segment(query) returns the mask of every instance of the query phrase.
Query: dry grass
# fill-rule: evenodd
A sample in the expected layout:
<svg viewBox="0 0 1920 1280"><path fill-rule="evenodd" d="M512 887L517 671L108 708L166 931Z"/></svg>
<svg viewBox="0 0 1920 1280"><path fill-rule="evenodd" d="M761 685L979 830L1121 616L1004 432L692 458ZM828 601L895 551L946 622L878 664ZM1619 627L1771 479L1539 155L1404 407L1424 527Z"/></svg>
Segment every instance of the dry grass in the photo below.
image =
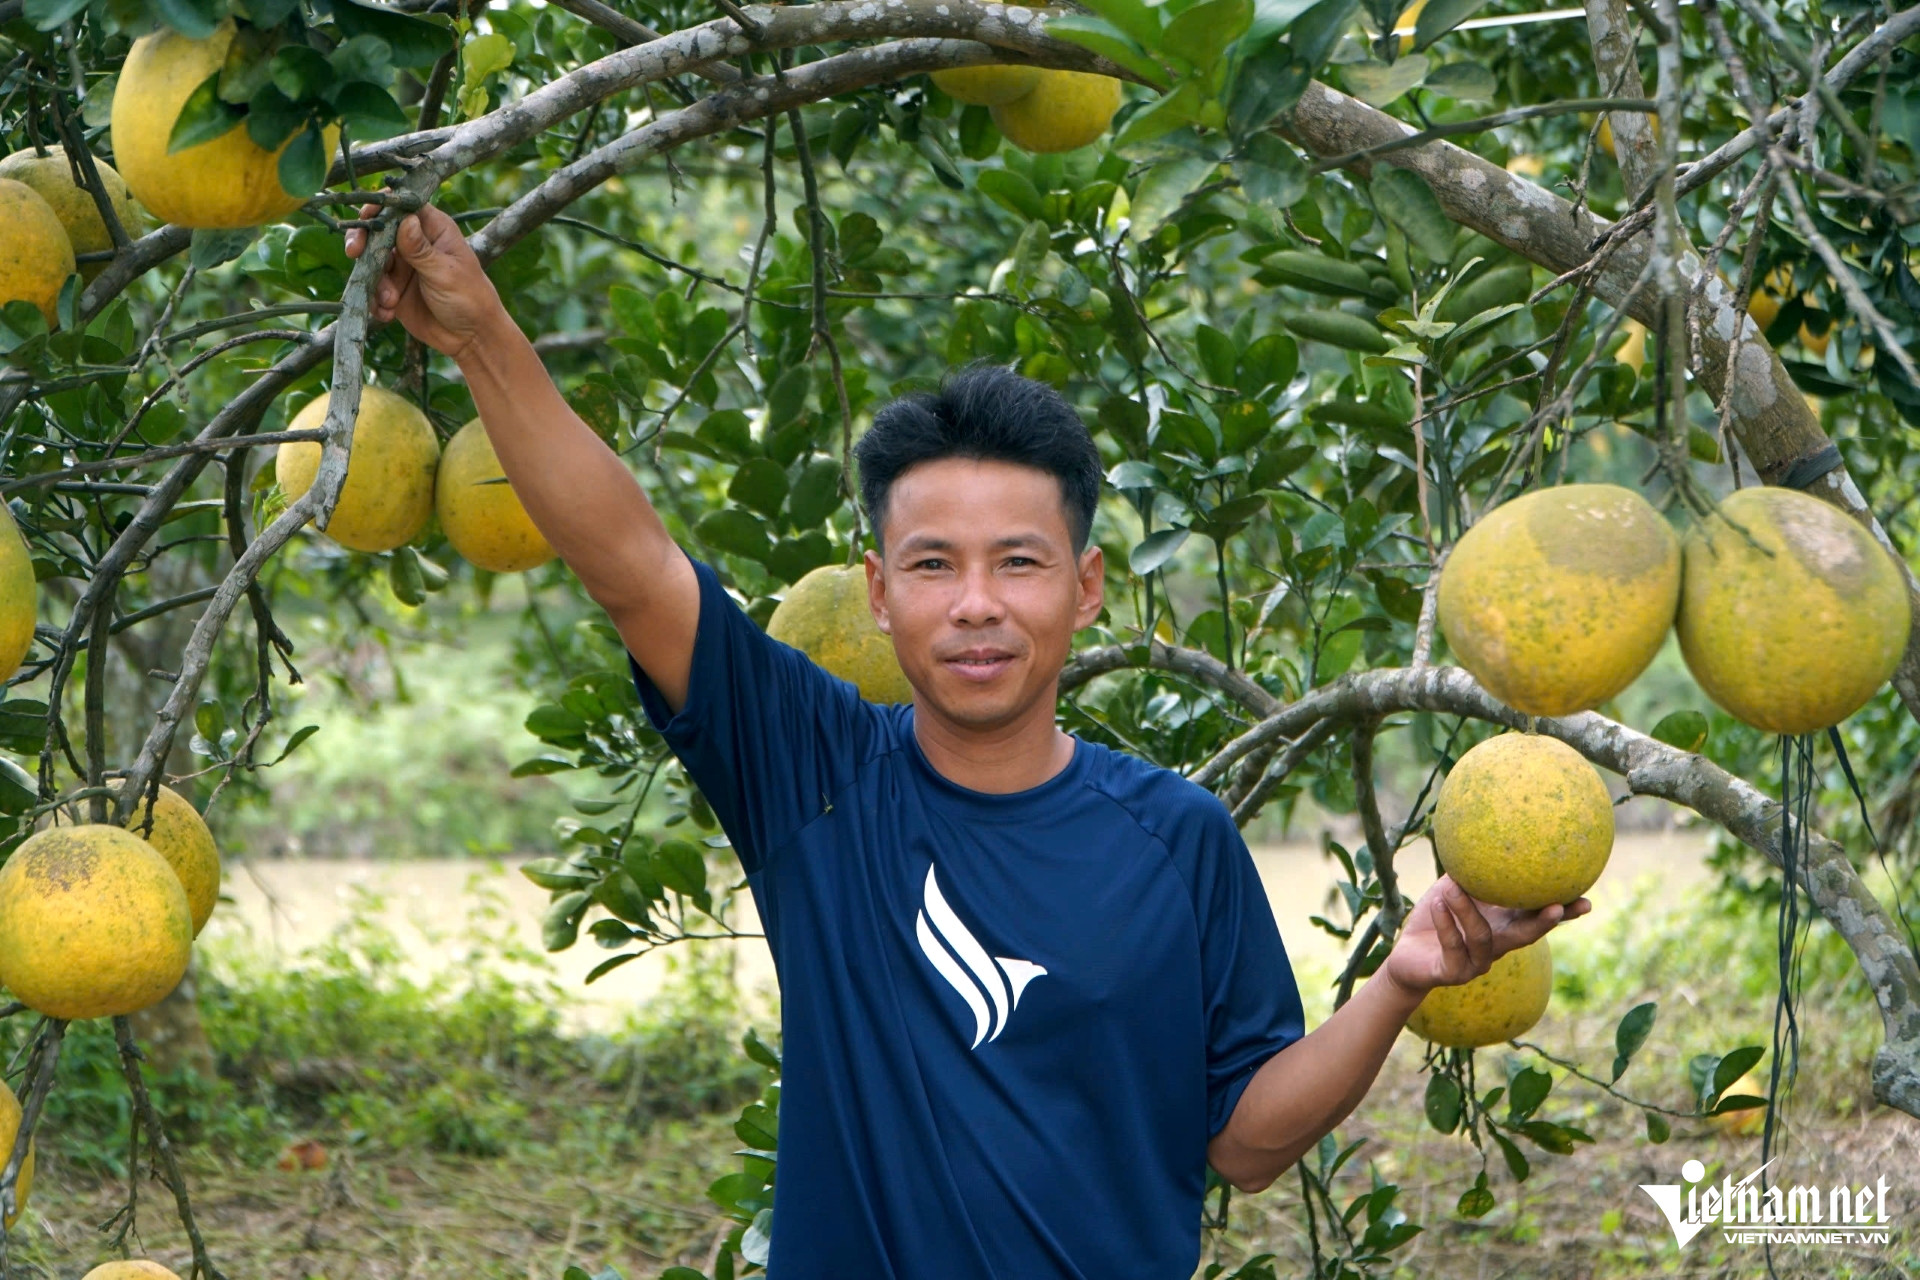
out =
<svg viewBox="0 0 1920 1280"><path fill-rule="evenodd" d="M728 1224L705 1202L704 1186L734 1166L730 1115L632 1129L594 1081L557 1079L533 1089L506 1155L488 1159L442 1154L353 1123L353 1109L335 1109L298 1134L326 1147L326 1168L296 1173L195 1148L188 1158L196 1205L216 1260L231 1280L556 1280L566 1264L612 1265L636 1280L679 1262L704 1267ZM1638 1183L1673 1182L1687 1157L1703 1160L1712 1179L1743 1176L1758 1163L1759 1140L1680 1120L1666 1145L1648 1143L1638 1110L1560 1072L1541 1116L1582 1127L1598 1139L1565 1158L1530 1150L1532 1177L1516 1186L1496 1155L1488 1176L1500 1203L1480 1221L1461 1220L1452 1206L1482 1164L1465 1137L1435 1134L1421 1119L1420 1045L1404 1036L1373 1092L1339 1135L1371 1139L1344 1176L1343 1200L1364 1186L1369 1162L1402 1188L1400 1206L1426 1230L1397 1255L1397 1276L1467 1280L1765 1276L1763 1250L1703 1233L1682 1253ZM1767 1040L1773 1011L1764 919L1658 913L1647 903L1561 947L1555 1008L1527 1038L1604 1076L1619 1016L1644 999L1660 1002L1659 1025L1618 1088L1643 1101L1686 1108L1688 1058ZM1787 1184L1871 1183L1884 1175L1892 1192L1892 1244L1876 1254L1819 1246L1786 1247L1775 1256L1780 1277L1906 1277L1920 1265L1913 1192L1920 1187L1920 1122L1872 1104L1866 1070L1880 1027L1848 957L1818 935L1807 955L1800 1082L1788 1107L1789 1135L1773 1180ZM73 1280L106 1255L97 1225L123 1202L125 1183L81 1171L50 1150L14 1255L22 1275ZM1289 1177L1265 1195L1237 1200L1231 1230L1209 1247L1230 1264L1265 1250L1279 1254L1281 1276L1311 1274L1296 1182ZM157 1183L141 1188L141 1245L185 1275L185 1245ZM1500 1078L1507 1050L1481 1051L1480 1087ZM1323 975L1301 974L1312 1004Z"/></svg>

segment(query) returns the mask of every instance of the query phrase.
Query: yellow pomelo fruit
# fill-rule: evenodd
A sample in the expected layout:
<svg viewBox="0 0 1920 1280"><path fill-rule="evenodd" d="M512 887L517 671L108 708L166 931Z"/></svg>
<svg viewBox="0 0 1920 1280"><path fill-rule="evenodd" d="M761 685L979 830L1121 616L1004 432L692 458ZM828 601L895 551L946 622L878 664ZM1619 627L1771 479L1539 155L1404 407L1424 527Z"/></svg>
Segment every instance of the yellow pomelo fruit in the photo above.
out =
<svg viewBox="0 0 1920 1280"><path fill-rule="evenodd" d="M1540 155L1528 153L1522 153L1511 156L1505 166L1506 170L1514 175L1536 180L1544 173L1545 161Z"/></svg>
<svg viewBox="0 0 1920 1280"><path fill-rule="evenodd" d="M1549 940L1543 939L1499 957L1485 974L1465 984L1433 988L1409 1018L1408 1027L1418 1035L1435 1044L1452 1047L1475 1048L1505 1042L1525 1033L1543 1016L1551 997L1553 970Z"/></svg>
<svg viewBox="0 0 1920 1280"><path fill-rule="evenodd" d="M911 702L914 692L899 665L889 637L878 629L870 610L864 569L859 566L825 566L812 570L792 586L768 622L767 635L805 652L814 662L832 674L857 686L863 699L879 703Z"/></svg>
<svg viewBox="0 0 1920 1280"><path fill-rule="evenodd" d="M1862 526L1837 509L1799 490L1754 486L1733 493L1688 533L1677 629L1682 652L1697 682L1720 707L1766 733L1798 734L1820 732L1857 711L1892 675L1906 646L1912 617L1904 577L1893 558Z"/></svg>
<svg viewBox="0 0 1920 1280"><path fill-rule="evenodd" d="M4 501L0 498L0 682L10 679L19 669L32 643L37 616L37 584L29 549Z"/></svg>
<svg viewBox="0 0 1920 1280"><path fill-rule="evenodd" d="M176 1273L157 1263L143 1259L112 1261L101 1265L86 1274L83 1280L180 1280Z"/></svg>
<svg viewBox="0 0 1920 1280"><path fill-rule="evenodd" d="M1830 344L1833 331L1832 326L1823 334L1814 334L1804 322L1799 328L1798 337L1814 358L1823 359Z"/></svg>
<svg viewBox="0 0 1920 1280"><path fill-rule="evenodd" d="M1608 862L1614 839L1614 814L1610 796L1596 769L1568 745L1544 735L1509 733L1482 742L1465 753L1448 773L1436 803L1433 821L1435 850L1444 869L1467 893L1484 902L1524 911L1576 900L1598 879Z"/></svg>
<svg viewBox="0 0 1920 1280"><path fill-rule="evenodd" d="M1708 1122L1723 1134L1748 1136L1762 1133L1768 1111L1764 1105L1707 1117ZM1722 1101L1735 1097L1753 1097L1765 1099L1768 1087L1767 1075L1757 1065L1731 1085L1722 1096Z"/></svg>
<svg viewBox="0 0 1920 1280"><path fill-rule="evenodd" d="M161 785L152 808L152 828L147 830L148 808L143 794L126 823L127 828L146 839L174 870L187 894L194 937L199 935L217 904L222 875L220 855L210 828L190 801L169 788Z"/></svg>
<svg viewBox="0 0 1920 1280"><path fill-rule="evenodd" d="M1602 117L1597 135L1597 140L1601 148L1611 157L1617 159L1614 135L1608 118ZM1655 142L1659 141L1660 131L1658 118L1649 118L1649 125Z"/></svg>
<svg viewBox="0 0 1920 1280"><path fill-rule="evenodd" d="M392 392L368 385L362 389L344 485L325 533L342 546L366 552L386 552L409 542L423 530L432 514L439 446L430 424L415 404ZM304 495L314 482L323 449L318 440L281 443L276 458L276 480L291 502ZM324 426L330 391L309 402L288 424L288 430L317 430Z"/></svg>
<svg viewBox="0 0 1920 1280"><path fill-rule="evenodd" d="M1629 336L1616 353L1616 358L1619 362L1632 368L1637 374L1643 371L1648 359L1647 347L1648 329L1638 321L1629 319L1623 324Z"/></svg>
<svg viewBox="0 0 1920 1280"><path fill-rule="evenodd" d="M987 65L974 67L951 69L933 72L931 78L942 91L956 100L966 104L991 107L1011 103L1032 91L1041 79L1041 69L1036 67L1007 65Z"/></svg>
<svg viewBox="0 0 1920 1280"><path fill-rule="evenodd" d="M509 483L487 483L503 479L505 474L481 420L476 418L460 429L447 444L438 466L435 483L435 506L442 529L458 553L471 563L499 574L531 569L554 558L555 552L539 532Z"/></svg>
<svg viewBox="0 0 1920 1280"><path fill-rule="evenodd" d="M1674 618L1680 583L1680 543L1663 518L1638 493L1613 485L1568 485L1531 492L1486 514L1459 539L1444 568L1438 596L1438 621L1456 657L1490 693L1518 711L1535 716L1560 716L1594 707L1627 687L1655 656Z"/></svg>
<svg viewBox="0 0 1920 1280"><path fill-rule="evenodd" d="M62 286L75 269L74 249L53 207L34 189L14 179L0 179L0 305L14 301L27 301L41 311L49 327L57 325L56 305Z"/></svg>
<svg viewBox="0 0 1920 1280"><path fill-rule="evenodd" d="M168 140L181 109L195 89L223 67L236 29L229 18L207 39L194 40L164 28L134 42L119 76L112 105L111 132L114 156L126 185L148 210L166 221L193 228L246 228L277 220L301 206L304 200L285 191L278 178L278 159L292 138L270 153L253 142L244 123L211 140L168 154ZM328 157L338 148L338 127L323 132Z"/></svg>
<svg viewBox="0 0 1920 1280"><path fill-rule="evenodd" d="M1068 152L1089 144L1104 134L1121 104L1122 92L1119 80L1090 73L1044 69L1032 90L1017 100L991 108L994 123L1007 140L1030 153Z"/></svg>
<svg viewBox="0 0 1920 1280"><path fill-rule="evenodd" d="M47 828L20 844L0 870L0 984L31 1009L50 1017L73 1020L128 1014L149 1007L171 992L184 975L193 939L189 903L179 878L156 849L135 834L107 823Z"/></svg>
<svg viewBox="0 0 1920 1280"><path fill-rule="evenodd" d="M15 1094L4 1080L0 1078L0 1169L4 1168L16 1140L23 1115L23 1109ZM31 1191L35 1164L35 1144L30 1140L15 1186L15 1212L5 1219L5 1227L11 1230L26 1206Z"/></svg>
<svg viewBox="0 0 1920 1280"><path fill-rule="evenodd" d="M42 157L29 148L0 160L0 178L16 180L34 189L48 202L65 231L75 254L109 251L114 247L109 231L89 190L74 181L72 168L63 148L54 146ZM93 162L110 204L130 238L140 235L138 214L125 185L114 168L96 157ZM80 267L84 279L90 281L108 264L104 260Z"/></svg>

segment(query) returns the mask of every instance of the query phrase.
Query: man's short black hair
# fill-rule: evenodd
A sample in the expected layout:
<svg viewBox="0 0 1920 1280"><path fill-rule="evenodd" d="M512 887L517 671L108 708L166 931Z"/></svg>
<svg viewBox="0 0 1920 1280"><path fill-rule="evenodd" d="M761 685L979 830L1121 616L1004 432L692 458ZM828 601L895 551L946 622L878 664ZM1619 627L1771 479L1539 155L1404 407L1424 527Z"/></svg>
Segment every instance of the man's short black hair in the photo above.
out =
<svg viewBox="0 0 1920 1280"><path fill-rule="evenodd" d="M1010 462L1046 471L1059 481L1075 555L1087 546L1103 475L1098 447L1073 407L1050 386L995 365L978 364L947 375L938 391L914 393L881 407L869 431L855 444L862 503L879 545L890 490L896 479L914 465L949 457Z"/></svg>

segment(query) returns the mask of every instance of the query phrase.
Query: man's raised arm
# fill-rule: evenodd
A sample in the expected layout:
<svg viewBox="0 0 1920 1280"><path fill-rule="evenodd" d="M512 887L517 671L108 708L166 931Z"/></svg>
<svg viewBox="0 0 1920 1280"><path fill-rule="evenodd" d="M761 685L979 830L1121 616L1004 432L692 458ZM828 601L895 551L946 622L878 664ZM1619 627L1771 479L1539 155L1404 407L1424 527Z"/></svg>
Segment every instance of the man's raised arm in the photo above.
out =
<svg viewBox="0 0 1920 1280"><path fill-rule="evenodd" d="M511 486L539 530L608 614L640 666L676 712L686 699L700 601L695 574L627 466L566 403L531 344L514 323L470 246L447 214L429 205L402 222L394 255L373 297L372 320L380 324L397 317L412 336L457 361ZM347 233L346 253L357 258L364 245L364 232Z"/></svg>

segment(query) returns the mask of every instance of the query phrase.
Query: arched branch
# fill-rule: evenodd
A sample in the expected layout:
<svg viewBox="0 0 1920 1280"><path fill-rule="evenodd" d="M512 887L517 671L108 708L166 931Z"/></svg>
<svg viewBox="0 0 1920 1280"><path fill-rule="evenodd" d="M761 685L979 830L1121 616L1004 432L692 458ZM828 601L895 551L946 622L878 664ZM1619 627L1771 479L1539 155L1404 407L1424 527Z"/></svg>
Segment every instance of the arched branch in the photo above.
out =
<svg viewBox="0 0 1920 1280"><path fill-rule="evenodd" d="M1920 1117L1920 963L1883 907L1861 881L1843 846L1819 833L1810 833L1807 856L1798 868L1800 886L1853 951L1880 1007L1886 1041L1874 1058L1873 1083L1876 1099ZM1535 730L1567 743L1592 762L1623 777L1633 794L1659 797L1695 810L1783 869L1779 804L1701 755L1680 750L1594 712L1534 721ZM1299 738L1321 725L1369 725L1394 712L1425 711L1461 715L1517 729L1525 728L1527 718L1493 699L1464 669L1448 666L1413 669L1383 669L1345 676L1282 707L1240 737L1260 744ZM1156 645L1151 662L1132 660L1138 649L1109 646L1079 654L1070 668L1083 684L1087 676L1137 666L1205 668L1210 656Z"/></svg>

